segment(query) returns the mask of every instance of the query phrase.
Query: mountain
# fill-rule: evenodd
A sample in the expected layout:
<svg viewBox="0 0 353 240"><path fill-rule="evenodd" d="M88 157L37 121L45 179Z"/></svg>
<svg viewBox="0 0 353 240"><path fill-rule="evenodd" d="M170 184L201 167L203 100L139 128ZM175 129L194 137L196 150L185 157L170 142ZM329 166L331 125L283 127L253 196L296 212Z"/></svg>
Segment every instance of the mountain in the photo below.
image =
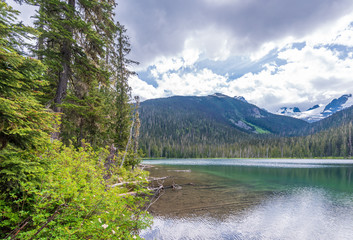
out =
<svg viewBox="0 0 353 240"><path fill-rule="evenodd" d="M235 96L234 98L241 101L248 103L244 97L242 96Z"/></svg>
<svg viewBox="0 0 353 240"><path fill-rule="evenodd" d="M186 152L185 148L198 145L203 146L217 146L248 140L265 138L269 135L273 134L284 135L299 131L310 124L302 120L273 114L252 104L248 103L242 99L234 98L218 93L216 94L202 97L190 96L177 96L166 98L148 100L141 103L140 112L141 123L140 136L140 145L144 152L149 156L164 156L163 151L171 153L178 147L181 152ZM172 156L181 156L175 154Z"/></svg>
<svg viewBox="0 0 353 240"><path fill-rule="evenodd" d="M252 133L258 134L271 133L280 134L286 132L291 132L301 128L308 124L304 121L284 116L276 115L247 102L243 97L236 97L232 98L223 94L217 93L212 95L202 97L190 96L177 96L166 98L148 100L141 103L141 119L150 122L157 119L165 120L170 118L174 120L178 120L177 125L180 125L185 122L194 123L189 121L194 118L198 121L206 121L213 124L221 124L226 128L233 129L247 134Z"/></svg>
<svg viewBox="0 0 353 240"><path fill-rule="evenodd" d="M330 116L319 121L314 122L310 124L305 127L300 131L302 133L299 135L306 135L323 131L340 127L344 125L347 125L353 121L353 106L347 107L340 111L338 111L330 115Z"/></svg>
<svg viewBox="0 0 353 240"><path fill-rule="evenodd" d="M295 118L270 113L238 97L231 97L219 93L202 97L190 96L186 97L178 96L142 101L140 111L141 124L140 135L140 146L143 152L149 157L187 158L204 157L310 157L317 157L338 156L345 157L353 155L352 140L353 129L352 125L353 115L353 106L337 112L322 120L311 123ZM330 105L322 106L315 106L303 112L316 111L324 112L325 106L329 112L348 103L338 99ZM293 113L303 113L298 109L284 109Z"/></svg>
<svg viewBox="0 0 353 240"><path fill-rule="evenodd" d="M345 94L338 98L339 99L334 99L329 103L327 105L323 104L318 104L302 112L297 107L291 108L284 107L279 109L276 113L280 115L288 116L304 120L310 123L319 121L328 117L337 112L347 108L353 105L353 101L352 94Z"/></svg>

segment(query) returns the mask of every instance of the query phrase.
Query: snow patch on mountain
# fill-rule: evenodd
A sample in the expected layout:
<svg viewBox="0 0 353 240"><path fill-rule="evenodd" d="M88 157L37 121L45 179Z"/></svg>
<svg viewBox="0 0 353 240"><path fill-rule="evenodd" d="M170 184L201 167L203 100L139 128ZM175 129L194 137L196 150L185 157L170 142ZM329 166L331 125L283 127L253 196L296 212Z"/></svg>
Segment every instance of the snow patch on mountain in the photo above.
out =
<svg viewBox="0 0 353 240"><path fill-rule="evenodd" d="M312 107L305 111L301 112L298 107L290 108L284 107L280 108L277 112L277 114L282 115L289 116L304 120L310 122L315 122L323 119L330 116L336 112L340 111L353 105L353 101L352 94L346 94L341 96L341 97L337 99L333 99L330 103L326 104L318 104Z"/></svg>
<svg viewBox="0 0 353 240"><path fill-rule="evenodd" d="M211 95L208 96L211 96L221 98L227 98L228 96L221 93L215 93Z"/></svg>

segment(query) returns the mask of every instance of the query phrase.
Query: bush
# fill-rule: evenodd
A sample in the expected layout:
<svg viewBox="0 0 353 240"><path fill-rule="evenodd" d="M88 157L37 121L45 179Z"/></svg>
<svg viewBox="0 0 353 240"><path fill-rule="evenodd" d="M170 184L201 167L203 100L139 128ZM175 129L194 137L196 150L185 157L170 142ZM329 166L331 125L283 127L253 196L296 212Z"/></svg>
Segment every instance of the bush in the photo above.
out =
<svg viewBox="0 0 353 240"><path fill-rule="evenodd" d="M0 198L0 225L2 229L12 230L12 235L22 239L30 239L34 237L41 239L128 239L139 238L137 235L139 230L148 227L151 221L147 212L142 210L146 200L146 191L143 187L146 183L146 173L138 169L133 172L119 167L112 168L115 177L108 180L104 179L105 171L104 162L108 154L106 148L95 151L87 144L77 150L72 146L67 147L56 141L48 147L47 151L37 156L39 162L45 163L38 167L37 177L36 181L30 181L22 182L19 192L10 194L12 199ZM116 180L134 182L122 187L108 187ZM126 192L134 192L137 196L133 196Z"/></svg>

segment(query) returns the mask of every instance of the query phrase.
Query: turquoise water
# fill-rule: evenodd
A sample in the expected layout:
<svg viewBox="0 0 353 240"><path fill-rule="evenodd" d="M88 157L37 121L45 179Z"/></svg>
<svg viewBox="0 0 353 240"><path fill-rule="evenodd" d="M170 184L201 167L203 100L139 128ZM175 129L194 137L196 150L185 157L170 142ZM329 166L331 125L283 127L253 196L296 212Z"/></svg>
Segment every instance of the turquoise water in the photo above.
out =
<svg viewBox="0 0 353 240"><path fill-rule="evenodd" d="M147 239L353 239L353 185L352 180L353 160L335 160L251 159L211 159L170 159L168 160L148 160L143 163L154 166L150 168L151 176L158 177L171 176L163 182L164 187L173 184L181 185L182 189L178 190L166 189L161 197L150 209L154 219L153 227L142 232L141 236Z"/></svg>

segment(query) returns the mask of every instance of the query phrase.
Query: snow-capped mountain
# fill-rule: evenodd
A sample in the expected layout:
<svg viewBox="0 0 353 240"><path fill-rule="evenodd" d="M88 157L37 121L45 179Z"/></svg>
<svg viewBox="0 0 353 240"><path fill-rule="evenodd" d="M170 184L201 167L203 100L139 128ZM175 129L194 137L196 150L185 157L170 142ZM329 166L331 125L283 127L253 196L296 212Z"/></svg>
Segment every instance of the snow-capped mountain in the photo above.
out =
<svg viewBox="0 0 353 240"><path fill-rule="evenodd" d="M278 113L276 114L289 116L308 121L309 122L315 122L325 118L332 115L334 113L349 107L353 105L353 101L352 94L345 94L338 98L339 99L334 99L329 103L327 105L323 104L319 104L312 107L302 112L299 108L296 107L292 108L283 107L276 112Z"/></svg>

